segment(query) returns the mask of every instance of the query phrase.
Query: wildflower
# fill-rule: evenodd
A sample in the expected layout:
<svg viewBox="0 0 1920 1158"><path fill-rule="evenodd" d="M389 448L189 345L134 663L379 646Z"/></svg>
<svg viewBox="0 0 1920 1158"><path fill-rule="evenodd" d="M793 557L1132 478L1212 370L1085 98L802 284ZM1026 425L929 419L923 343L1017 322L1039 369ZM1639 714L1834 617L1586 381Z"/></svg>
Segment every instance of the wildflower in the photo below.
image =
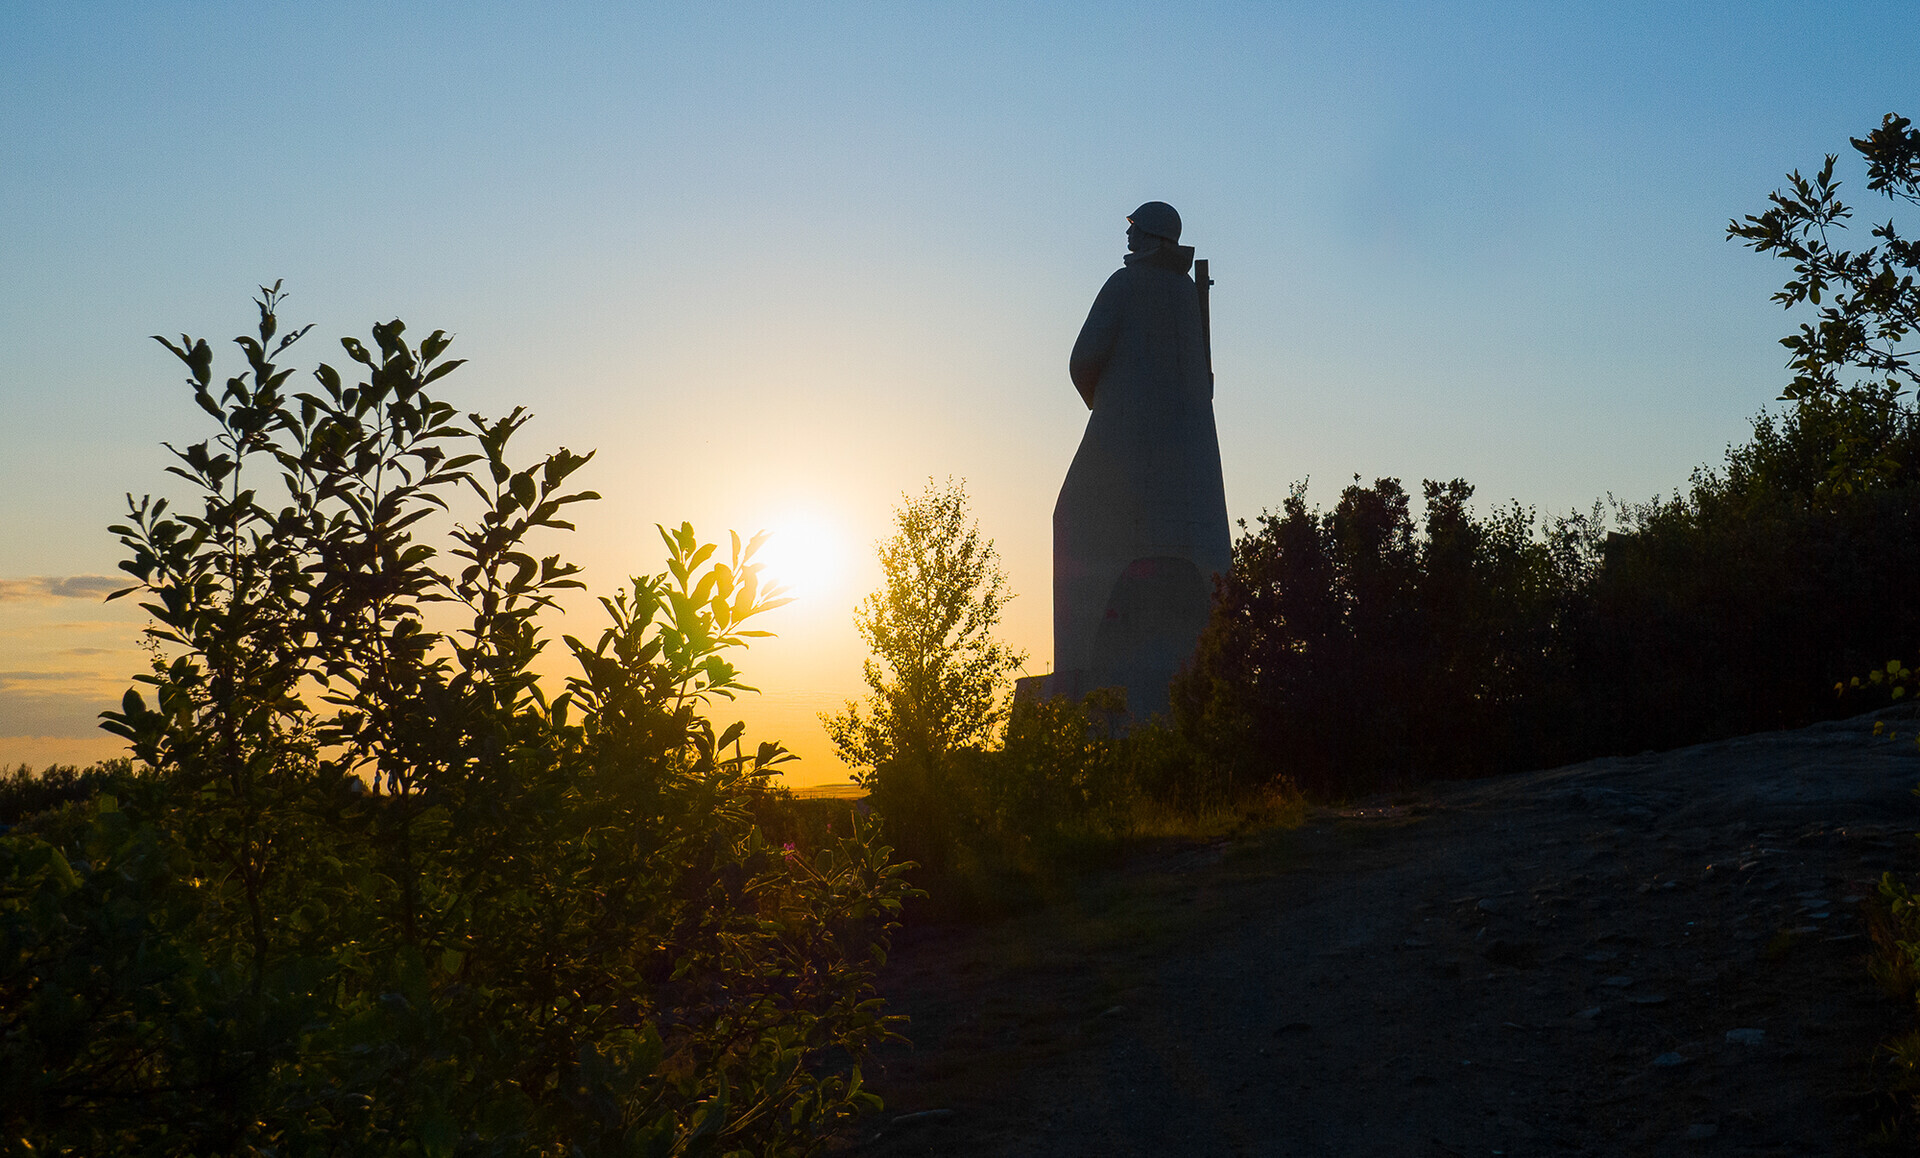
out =
<svg viewBox="0 0 1920 1158"><path fill-rule="evenodd" d="M793 842L787 842L783 844L783 857L787 860L791 861L798 855L796 847Z"/></svg>

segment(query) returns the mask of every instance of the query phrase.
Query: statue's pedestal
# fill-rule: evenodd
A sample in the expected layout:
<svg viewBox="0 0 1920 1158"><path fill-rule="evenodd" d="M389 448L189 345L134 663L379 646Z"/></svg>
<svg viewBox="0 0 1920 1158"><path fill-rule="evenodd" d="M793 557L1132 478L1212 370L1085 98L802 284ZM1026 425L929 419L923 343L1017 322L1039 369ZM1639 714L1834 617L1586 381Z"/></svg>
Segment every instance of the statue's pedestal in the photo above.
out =
<svg viewBox="0 0 1920 1158"><path fill-rule="evenodd" d="M1039 702L1062 696L1078 702L1092 689L1083 670L1022 677L1015 681L1014 698L1015 703Z"/></svg>
<svg viewBox="0 0 1920 1158"><path fill-rule="evenodd" d="M1090 726L1110 739L1124 735L1139 719L1127 711L1114 707L1126 693L1126 688L1114 685L1095 685L1084 669L1070 672L1024 677L1015 681L1014 703L1037 703L1063 696L1076 704L1084 702L1089 694L1103 687L1116 695L1095 698L1095 702L1088 706Z"/></svg>

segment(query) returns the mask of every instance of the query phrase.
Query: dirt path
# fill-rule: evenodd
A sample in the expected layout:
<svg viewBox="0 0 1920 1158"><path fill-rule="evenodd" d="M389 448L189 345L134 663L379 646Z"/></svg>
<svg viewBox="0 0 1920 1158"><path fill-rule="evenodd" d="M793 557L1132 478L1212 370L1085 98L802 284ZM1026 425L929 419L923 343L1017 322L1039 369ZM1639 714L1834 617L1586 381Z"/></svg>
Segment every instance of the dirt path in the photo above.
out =
<svg viewBox="0 0 1920 1158"><path fill-rule="evenodd" d="M882 983L896 1010L911 1015L913 1048L889 1047L868 1072L889 1108L849 1140L859 1155L1231 1155L1858 1154L1867 1128L1866 1062L1902 1011L1867 978L1860 904L1883 870L1914 870L1920 761L1912 744L1868 741L1858 720L1520 776L1437 787L1401 804L1315 814L1303 828L1150 859L1085 882L1070 901L997 927L909 929Z"/></svg>

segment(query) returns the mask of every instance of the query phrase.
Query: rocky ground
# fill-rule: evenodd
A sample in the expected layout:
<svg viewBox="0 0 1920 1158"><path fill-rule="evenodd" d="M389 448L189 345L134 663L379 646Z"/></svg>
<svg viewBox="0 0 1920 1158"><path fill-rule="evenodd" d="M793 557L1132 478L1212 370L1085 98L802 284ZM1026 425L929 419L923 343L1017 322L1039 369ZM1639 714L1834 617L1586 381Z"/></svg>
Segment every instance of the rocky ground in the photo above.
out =
<svg viewBox="0 0 1920 1158"><path fill-rule="evenodd" d="M859 1155L1221 1155L1858 1154L1877 1111L1867 1069L1879 1043L1912 1018L1868 977L1863 905L1883 871L1915 872L1920 756L1911 742L1872 741L1860 720L1450 786L1311 816L1302 828L1154 855L1086 880L1056 906L993 926L913 928L902 935L882 986L896 1011L910 1014L912 1047L888 1047L867 1070L888 1108L841 1141Z"/></svg>

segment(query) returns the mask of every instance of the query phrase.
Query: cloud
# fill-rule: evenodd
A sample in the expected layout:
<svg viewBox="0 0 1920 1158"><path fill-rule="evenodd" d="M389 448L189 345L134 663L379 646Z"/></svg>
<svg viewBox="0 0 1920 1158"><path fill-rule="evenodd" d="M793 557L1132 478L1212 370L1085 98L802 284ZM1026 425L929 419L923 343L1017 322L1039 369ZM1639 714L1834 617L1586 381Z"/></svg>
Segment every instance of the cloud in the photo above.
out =
<svg viewBox="0 0 1920 1158"><path fill-rule="evenodd" d="M130 578L99 575L81 575L77 576L43 576L18 579L0 579L0 602L16 600L81 599L103 599L108 595L133 584Z"/></svg>
<svg viewBox="0 0 1920 1158"><path fill-rule="evenodd" d="M60 654L72 656L85 656L113 654L115 649L92 647L74 647L65 649Z"/></svg>
<svg viewBox="0 0 1920 1158"><path fill-rule="evenodd" d="M15 670L13 671L0 671L0 688L5 688L17 683L39 682L92 681L100 678L97 673L77 671L49 671Z"/></svg>
<svg viewBox="0 0 1920 1158"><path fill-rule="evenodd" d="M99 735L99 711L118 707L119 697L100 690L48 690L38 687L23 688L12 685L9 679L25 674L32 678L40 673L0 673L0 740L25 736L71 738L87 738Z"/></svg>

